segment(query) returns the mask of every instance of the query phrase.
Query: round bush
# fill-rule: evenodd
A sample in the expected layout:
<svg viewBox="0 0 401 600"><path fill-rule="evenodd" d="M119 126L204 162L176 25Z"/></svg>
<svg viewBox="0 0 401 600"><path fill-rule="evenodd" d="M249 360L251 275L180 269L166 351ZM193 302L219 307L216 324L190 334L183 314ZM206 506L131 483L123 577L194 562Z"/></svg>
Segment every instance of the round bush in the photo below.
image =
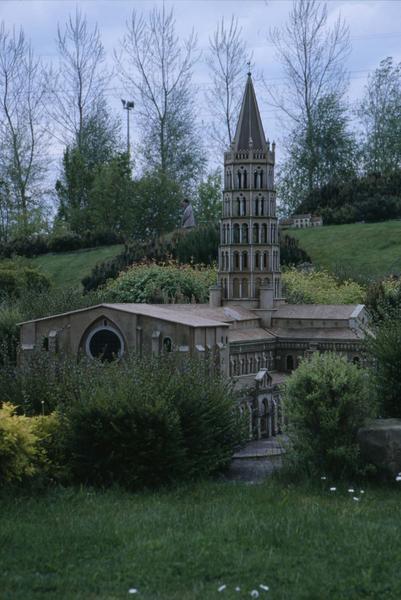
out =
<svg viewBox="0 0 401 600"><path fill-rule="evenodd" d="M289 459L299 470L313 476L328 474L338 477L362 474L364 470L356 437L357 431L363 424L366 418L375 416L376 404L367 371L356 366L337 354L331 353L320 354L315 352L311 359L304 361L286 382L284 396L285 407L288 417L290 442Z"/></svg>
<svg viewBox="0 0 401 600"><path fill-rule="evenodd" d="M164 303L175 302L207 302L209 293L209 289L216 281L216 270L209 268L194 268L188 265L179 265L172 262L164 265L152 264L141 264L135 265L119 275L117 279L110 282L106 288L107 297L114 302Z"/></svg>
<svg viewBox="0 0 401 600"><path fill-rule="evenodd" d="M130 359L125 363L104 365L104 372L99 383L93 382L82 391L79 398L68 402L66 409L67 428L66 435L66 448L72 472L76 481L102 486L117 483L131 489L159 485L206 476L227 466L236 445L241 442L243 433L238 420L234 399L228 384L218 376L211 376L205 364L198 362L182 364L177 356L144 361Z"/></svg>

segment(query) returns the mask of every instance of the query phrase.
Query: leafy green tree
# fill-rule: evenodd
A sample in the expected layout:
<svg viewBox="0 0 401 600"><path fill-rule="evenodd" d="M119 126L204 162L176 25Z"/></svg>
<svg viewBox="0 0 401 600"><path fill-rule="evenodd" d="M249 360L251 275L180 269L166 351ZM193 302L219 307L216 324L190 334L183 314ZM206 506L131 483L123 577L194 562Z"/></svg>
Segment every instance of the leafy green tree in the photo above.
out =
<svg viewBox="0 0 401 600"><path fill-rule="evenodd" d="M337 354L331 353L320 354L315 352L309 360L304 360L285 384L284 400L289 422L290 450L289 457L297 468L313 476L328 474L338 477L361 474L364 470L356 437L358 428L362 426L366 418L374 417L376 413L376 404L367 372Z"/></svg>
<svg viewBox="0 0 401 600"><path fill-rule="evenodd" d="M197 225L217 225L221 217L222 205L222 178L220 169L217 169L213 172L208 174L206 179L199 184L193 205Z"/></svg>
<svg viewBox="0 0 401 600"><path fill-rule="evenodd" d="M375 326L366 341L367 350L374 363L375 368L374 373L380 404L381 417L401 418L401 382L400 378L401 366L401 322L399 311L396 318L393 313Z"/></svg>
<svg viewBox="0 0 401 600"><path fill-rule="evenodd" d="M285 208L287 213L295 212L301 203L310 193L311 189L320 189L327 184L350 179L355 172L357 149L356 141L349 127L349 120L346 107L337 94L322 96L311 110L311 117L313 121L313 144L308 142L308 138L311 134L307 125L303 123L296 125L287 143L288 154L278 178L278 189L281 203Z"/></svg>
<svg viewBox="0 0 401 600"><path fill-rule="evenodd" d="M379 67L370 75L363 99L360 104L358 113L364 129L363 142L363 152L365 168L368 172L387 174L399 169L401 165L401 63L394 65L393 58L389 57L380 62Z"/></svg>
<svg viewBox="0 0 401 600"><path fill-rule="evenodd" d="M105 106L95 115L90 117L80 132L80 139L66 148L63 158L63 170L60 178L56 183L56 190L59 202L58 218L68 224L73 232L80 233L94 228L94 218L92 214L91 193L96 175L101 167L111 161L119 149L118 132L113 121L110 117Z"/></svg>
<svg viewBox="0 0 401 600"><path fill-rule="evenodd" d="M132 178L129 157L125 153L114 156L107 162L100 166L94 177L89 198L89 210L90 218L94 228L98 232L109 232L120 233L128 237L133 233L135 226L135 217L134 204L136 200Z"/></svg>
<svg viewBox="0 0 401 600"><path fill-rule="evenodd" d="M163 233L169 232L179 225L180 217L180 202L182 198L182 192L179 185L174 181L170 179L161 171L154 172L145 174L142 178L135 182L134 190L135 190L133 205L133 236L137 239L143 241L149 239L156 238Z"/></svg>

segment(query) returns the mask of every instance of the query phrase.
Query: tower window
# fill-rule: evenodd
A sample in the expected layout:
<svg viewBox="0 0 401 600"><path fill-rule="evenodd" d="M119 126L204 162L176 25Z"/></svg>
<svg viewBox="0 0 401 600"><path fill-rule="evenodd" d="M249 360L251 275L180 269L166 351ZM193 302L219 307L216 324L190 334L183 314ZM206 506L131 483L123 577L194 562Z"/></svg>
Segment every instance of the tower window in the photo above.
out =
<svg viewBox="0 0 401 600"><path fill-rule="evenodd" d="M253 243L259 243L259 224L257 223L256 222L253 226Z"/></svg>
<svg viewBox="0 0 401 600"><path fill-rule="evenodd" d="M248 226L245 222L242 226L242 243L248 243L249 240L248 235Z"/></svg>

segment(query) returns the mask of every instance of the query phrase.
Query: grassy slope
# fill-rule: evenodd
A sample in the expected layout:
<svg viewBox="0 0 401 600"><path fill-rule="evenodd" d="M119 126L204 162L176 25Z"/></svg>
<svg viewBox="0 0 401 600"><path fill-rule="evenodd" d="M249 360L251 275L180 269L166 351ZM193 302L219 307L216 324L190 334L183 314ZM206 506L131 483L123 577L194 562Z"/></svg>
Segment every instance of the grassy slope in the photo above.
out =
<svg viewBox="0 0 401 600"><path fill-rule="evenodd" d="M339 225L306 230L288 230L288 233L298 239L302 248L308 253L313 262L340 274L344 273L354 277L375 278L391 273L401 274L401 221L388 221L379 223Z"/></svg>
<svg viewBox="0 0 401 600"><path fill-rule="evenodd" d="M3 600L47 599L108 600L131 597L147 600L201 600L249 598L252 590L263 584L270 586L269 593L259 590L261 598L280 600L348 600L363 599L399 600L401 593L399 566L401 555L400 518L400 490L394 487L367 489L359 503L353 500L345 485L337 485L337 492L329 492L329 482L321 482L321 488L287 486L272 480L257 486L222 483L205 483L164 493L130 494L115 490L102 493L83 488L51 491L35 498L6 496L0 499L0 595ZM137 595L128 597L128 590L134 586L141 592ZM223 594L216 590L222 584L228 585ZM240 586L241 592L235 592L235 586Z"/></svg>
<svg viewBox="0 0 401 600"><path fill-rule="evenodd" d="M95 264L116 256L122 249L123 245L115 245L111 246L107 246L61 253L54 253L42 255L32 260L33 264L41 268L43 272L47 274L57 286L64 287L70 287L79 286L82 278L90 273Z"/></svg>

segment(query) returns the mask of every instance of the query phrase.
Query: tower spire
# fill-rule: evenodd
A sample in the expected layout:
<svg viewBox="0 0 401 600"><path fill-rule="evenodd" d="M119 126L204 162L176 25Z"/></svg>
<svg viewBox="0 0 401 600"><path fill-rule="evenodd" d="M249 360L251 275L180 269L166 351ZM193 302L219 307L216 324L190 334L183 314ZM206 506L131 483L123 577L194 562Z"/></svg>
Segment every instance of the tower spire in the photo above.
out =
<svg viewBox="0 0 401 600"><path fill-rule="evenodd" d="M233 142L234 151L246 150L251 148L264 151L268 150L265 136L258 106L254 89L251 72L250 60L247 64L249 70L239 118Z"/></svg>

